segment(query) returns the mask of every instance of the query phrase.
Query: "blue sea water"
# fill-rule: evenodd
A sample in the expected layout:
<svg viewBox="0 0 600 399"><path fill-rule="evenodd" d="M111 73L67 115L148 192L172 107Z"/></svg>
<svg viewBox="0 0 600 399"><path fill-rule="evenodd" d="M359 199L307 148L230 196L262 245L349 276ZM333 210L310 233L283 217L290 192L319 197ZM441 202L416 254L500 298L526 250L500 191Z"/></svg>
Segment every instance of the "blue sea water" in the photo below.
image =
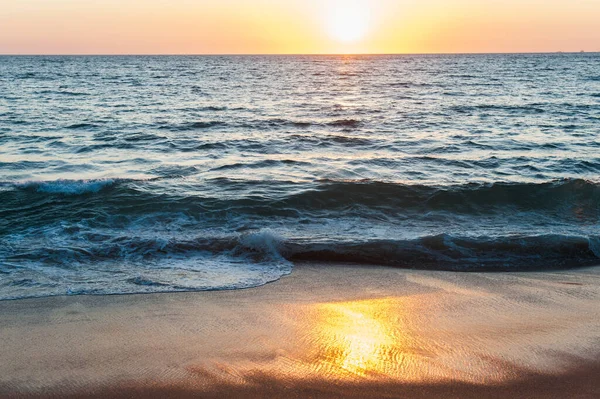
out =
<svg viewBox="0 0 600 399"><path fill-rule="evenodd" d="M318 262L343 261L401 267L462 271L498 271L568 268L599 264L600 249L600 54L532 54L526 55L322 56L0 57L0 299L72 294L100 294L245 288L264 284L292 271L294 261Z"/></svg>

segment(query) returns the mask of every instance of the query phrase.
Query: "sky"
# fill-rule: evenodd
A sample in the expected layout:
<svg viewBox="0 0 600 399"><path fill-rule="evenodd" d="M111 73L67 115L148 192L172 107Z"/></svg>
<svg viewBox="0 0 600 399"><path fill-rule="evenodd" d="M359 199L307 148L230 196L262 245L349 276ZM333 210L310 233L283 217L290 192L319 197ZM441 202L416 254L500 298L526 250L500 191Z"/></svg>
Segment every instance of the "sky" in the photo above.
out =
<svg viewBox="0 0 600 399"><path fill-rule="evenodd" d="M600 0L299 0L0 0L0 54L318 54L349 53L451 53L600 51Z"/></svg>

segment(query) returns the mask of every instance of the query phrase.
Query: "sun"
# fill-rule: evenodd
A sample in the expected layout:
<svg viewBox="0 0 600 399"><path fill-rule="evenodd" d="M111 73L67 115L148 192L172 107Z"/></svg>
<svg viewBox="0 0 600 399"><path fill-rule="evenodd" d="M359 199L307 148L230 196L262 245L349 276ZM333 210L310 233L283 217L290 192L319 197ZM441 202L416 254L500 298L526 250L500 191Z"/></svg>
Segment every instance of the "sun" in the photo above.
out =
<svg viewBox="0 0 600 399"><path fill-rule="evenodd" d="M328 29L330 34L333 39L346 43L352 43L364 38L368 32L370 19L370 8L367 1L359 0L345 0L343 1L334 1L331 5L328 14Z"/></svg>

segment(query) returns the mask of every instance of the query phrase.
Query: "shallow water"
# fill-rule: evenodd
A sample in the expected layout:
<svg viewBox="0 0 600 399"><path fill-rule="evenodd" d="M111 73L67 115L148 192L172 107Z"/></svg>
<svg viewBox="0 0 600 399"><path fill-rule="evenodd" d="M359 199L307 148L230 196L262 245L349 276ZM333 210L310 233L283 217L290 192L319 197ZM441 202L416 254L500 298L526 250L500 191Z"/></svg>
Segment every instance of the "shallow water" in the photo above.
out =
<svg viewBox="0 0 600 399"><path fill-rule="evenodd" d="M68 294L126 293L251 287L272 281L289 272L293 261L347 261L444 270L516 270L577 267L596 264L600 255L600 54L549 54L541 55L361 56L101 57L0 57L0 299Z"/></svg>

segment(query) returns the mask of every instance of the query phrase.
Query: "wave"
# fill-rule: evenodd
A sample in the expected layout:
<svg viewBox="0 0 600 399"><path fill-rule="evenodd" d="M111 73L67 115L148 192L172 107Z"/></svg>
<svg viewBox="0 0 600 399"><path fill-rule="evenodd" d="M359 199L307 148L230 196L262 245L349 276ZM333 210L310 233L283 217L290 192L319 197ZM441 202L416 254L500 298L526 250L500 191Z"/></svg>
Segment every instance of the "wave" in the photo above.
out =
<svg viewBox="0 0 600 399"><path fill-rule="evenodd" d="M182 144L174 141L169 142L169 147L174 150L182 152L195 152L199 151L222 150L226 149L229 147L227 143L221 142L206 142L199 144L196 142L190 143L186 143Z"/></svg>
<svg viewBox="0 0 600 399"><path fill-rule="evenodd" d="M540 183L476 183L454 186L438 186L414 185L366 180L350 181L321 180L310 183L300 183L271 181L208 179L197 188L205 192L211 192L210 196L198 194L189 197L182 193L155 193L143 189L143 183L155 181L160 178L144 179L113 179L10 182L0 183L4 189L0 194L0 202L5 204L16 200L27 203L21 194L15 199L16 192L22 190L36 197L29 200L39 200L39 194L58 195L77 195L95 193L98 197L93 198L115 207L121 204L128 207L136 203L141 207L152 202L153 207L165 206L180 211L202 209L252 211L253 207L258 209L267 206L273 215L278 215L278 210L289 209L300 211L335 211L355 206L391 212L406 211L423 212L437 210L465 214L473 214L512 210L565 212L576 209L581 213L600 215L600 183L581 179L566 179ZM250 164L238 164L226 165L219 168L257 168L281 164L302 165L301 161L285 160L269 160ZM243 193L259 189L263 194L246 197ZM228 195L220 197L219 192L225 189ZM170 176L177 179L183 174L175 173ZM233 191L239 191L239 195L232 196Z"/></svg>
<svg viewBox="0 0 600 399"><path fill-rule="evenodd" d="M193 107L188 110L192 111L224 111L228 110L228 107L222 106L203 106L205 107L193 108Z"/></svg>
<svg viewBox="0 0 600 399"><path fill-rule="evenodd" d="M68 96L87 96L91 95L89 93L77 92L66 90L43 90L38 93L40 94L52 94Z"/></svg>
<svg viewBox="0 0 600 399"><path fill-rule="evenodd" d="M8 170L22 170L25 168L37 168L41 169L47 166L47 163L42 161L26 161L8 162L4 162L0 161L0 168ZM0 183L0 186L6 185L6 183L4 184Z"/></svg>
<svg viewBox="0 0 600 399"><path fill-rule="evenodd" d="M299 128L307 128L317 123L306 121L292 120L281 118L270 118L266 119L262 119L246 120L242 122L235 124L235 127L246 129L268 129L284 127L289 126Z"/></svg>
<svg viewBox="0 0 600 399"><path fill-rule="evenodd" d="M196 130L209 129L214 127L226 125L226 123L221 121L195 121L197 122L192 122L177 124L170 124L162 125L158 128L162 129L174 131L187 131Z"/></svg>
<svg viewBox="0 0 600 399"><path fill-rule="evenodd" d="M566 269L596 265L600 263L600 236L576 236L552 234L542 235L513 235L493 237L484 236L474 237L445 234L419 237L414 239L401 239L352 241L334 240L312 242L305 239L288 239L270 230L261 230L220 237L210 237L202 236L185 240L157 238L123 237L99 237L85 245L34 248L13 253L5 258L8 263L28 260L62 264L69 268L75 264L117 261L133 265L153 262L175 257L196 258L200 263L202 257L212 257L222 255L251 262L255 265L292 262L334 263L345 262L361 264L381 265L415 269L471 272L476 271L516 271Z"/></svg>
<svg viewBox="0 0 600 399"><path fill-rule="evenodd" d="M96 128L100 127L100 125L91 123L75 123L77 124L73 124L66 127L66 129L75 130L83 129Z"/></svg>
<svg viewBox="0 0 600 399"><path fill-rule="evenodd" d="M334 146L338 145L349 146L365 146L372 145L376 142L368 137L339 135L331 134L319 135L313 134L307 135L293 134L287 139L291 142L296 145L302 144L300 145L324 146Z"/></svg>
<svg viewBox="0 0 600 399"><path fill-rule="evenodd" d="M245 258L256 262L272 260L285 260L280 252L283 238L269 230L250 232L231 236L211 237L201 236L190 239L181 239L162 237L145 238L136 236L97 234L83 234L79 239L77 245L65 245L54 247L26 248L22 251L13 253L6 257L7 261L26 260L42 260L57 263L69 264L73 262L98 262L110 260L119 260L133 262L148 261L154 258L161 258L176 255L191 255L201 253L224 254Z"/></svg>
<svg viewBox="0 0 600 399"><path fill-rule="evenodd" d="M547 111L540 107L545 104L535 104L518 106L516 105L504 105L482 104L483 105L455 106L450 107L450 109L456 112L463 113L467 113L477 111L496 111L513 113L517 112L531 114L539 114L544 113Z"/></svg>
<svg viewBox="0 0 600 399"><path fill-rule="evenodd" d="M107 179L85 180L62 180L51 181L33 181L18 183L13 186L29 191L34 191L38 193L76 195L92 193L97 193L106 188L114 185L120 181L127 181L124 179ZM5 186L7 184L0 184L0 185Z"/></svg>
<svg viewBox="0 0 600 399"><path fill-rule="evenodd" d="M339 120L336 120L328 123L328 125L336 127L353 128L359 127L362 123L362 121L354 119L343 119Z"/></svg>
<svg viewBox="0 0 600 399"><path fill-rule="evenodd" d="M373 142L371 139L364 137L354 137L334 135L328 135L324 136L319 136L319 140L323 143L331 144L331 143L335 144L339 144L351 146L367 146L373 144Z"/></svg>
<svg viewBox="0 0 600 399"><path fill-rule="evenodd" d="M99 237L85 246L77 245L71 246L61 245L49 247L40 246L13 248L11 254L4 257L0 263L0 272L3 276L0 286L0 300L67 295L97 295L242 289L259 286L274 281L291 272L292 265L275 251L278 244L276 236L267 232L262 232L229 239L218 238L211 240L201 238L190 241L180 241L161 239L144 239L133 237ZM4 250L0 246L0 256Z"/></svg>
<svg viewBox="0 0 600 399"><path fill-rule="evenodd" d="M587 237L555 235L487 237L461 237L442 234L410 240L383 240L358 243L336 243L305 245L290 244L287 250L287 259L294 261L329 262L351 262L365 264L385 265L408 268L434 270L463 271L516 271L562 269L597 265L600 261L600 237Z"/></svg>
<svg viewBox="0 0 600 399"><path fill-rule="evenodd" d="M312 126L331 127L335 127L347 129L354 129L360 127L364 122L356 119L343 119L326 121L318 120L309 121L303 120L295 120L280 118L270 118L268 119L247 120L242 122L206 121L201 121L177 123L166 123L157 125L157 129L176 131L189 131L207 129L222 126L227 126L235 128L248 129L268 129L290 127L301 129L308 128Z"/></svg>
<svg viewBox="0 0 600 399"><path fill-rule="evenodd" d="M471 214L499 209L506 211L510 208L524 210L555 210L563 206L584 208L595 211L597 215L600 210L600 184L582 179L568 179L544 183L507 183L473 184L446 187L440 186L410 185L368 181L358 181L340 182L323 180L317 189L301 192L280 201L284 204L302 208L317 208L337 209L355 205L361 205L395 211L411 209L416 211L439 210Z"/></svg>
<svg viewBox="0 0 600 399"><path fill-rule="evenodd" d="M263 160L255 162L249 163L237 163L224 165L214 168L210 169L211 172L225 170L238 169L249 168L251 169L268 168L286 166L297 166L308 165L311 163L289 159L285 159L283 160Z"/></svg>

